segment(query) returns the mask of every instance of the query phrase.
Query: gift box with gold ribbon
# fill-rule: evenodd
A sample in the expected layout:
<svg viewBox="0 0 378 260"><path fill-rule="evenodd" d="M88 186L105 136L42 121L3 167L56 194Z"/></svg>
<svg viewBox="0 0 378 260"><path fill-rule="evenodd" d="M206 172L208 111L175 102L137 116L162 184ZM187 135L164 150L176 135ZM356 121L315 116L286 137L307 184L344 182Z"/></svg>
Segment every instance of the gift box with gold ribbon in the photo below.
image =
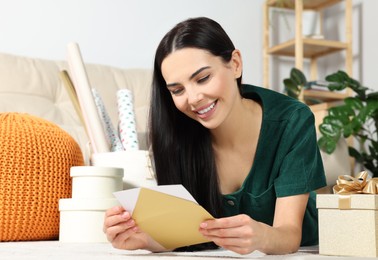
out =
<svg viewBox="0 0 378 260"><path fill-rule="evenodd" d="M317 194L317 205L319 216L319 254L328 255L343 256L378 257L378 182L378 178L369 178L368 173L364 171L354 177L347 175L339 176L336 184L333 188L334 194Z"/></svg>

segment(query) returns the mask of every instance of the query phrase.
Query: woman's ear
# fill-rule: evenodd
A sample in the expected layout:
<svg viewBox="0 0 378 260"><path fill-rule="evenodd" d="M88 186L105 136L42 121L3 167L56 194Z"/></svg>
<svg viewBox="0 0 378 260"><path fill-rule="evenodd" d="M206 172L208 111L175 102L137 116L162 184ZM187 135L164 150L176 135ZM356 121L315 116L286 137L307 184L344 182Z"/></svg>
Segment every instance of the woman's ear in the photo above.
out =
<svg viewBox="0 0 378 260"><path fill-rule="evenodd" d="M232 53L231 61L233 70L235 75L235 78L240 78L242 75L242 66L243 68L241 53L239 50L235 49Z"/></svg>

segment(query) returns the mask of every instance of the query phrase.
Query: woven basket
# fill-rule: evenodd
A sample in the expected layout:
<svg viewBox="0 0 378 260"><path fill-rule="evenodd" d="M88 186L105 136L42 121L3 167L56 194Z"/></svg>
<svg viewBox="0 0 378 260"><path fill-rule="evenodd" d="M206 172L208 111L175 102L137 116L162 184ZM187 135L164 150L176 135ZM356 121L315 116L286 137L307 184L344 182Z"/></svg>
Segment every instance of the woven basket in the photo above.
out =
<svg viewBox="0 0 378 260"><path fill-rule="evenodd" d="M26 114L16 113L2 113L0 117L0 241L50 240L59 238L59 219L58 202L60 198L71 198L71 188L70 167L83 165L83 157L79 146L71 136L56 125L43 119Z"/></svg>

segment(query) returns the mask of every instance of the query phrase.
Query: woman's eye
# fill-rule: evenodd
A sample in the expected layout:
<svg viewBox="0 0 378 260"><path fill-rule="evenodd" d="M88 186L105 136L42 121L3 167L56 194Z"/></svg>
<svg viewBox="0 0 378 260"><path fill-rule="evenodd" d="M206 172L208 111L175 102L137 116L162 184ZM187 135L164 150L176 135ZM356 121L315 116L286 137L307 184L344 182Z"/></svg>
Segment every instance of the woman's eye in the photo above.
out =
<svg viewBox="0 0 378 260"><path fill-rule="evenodd" d="M198 80L197 82L200 84L205 82L209 79L210 75L207 75L203 77Z"/></svg>
<svg viewBox="0 0 378 260"><path fill-rule="evenodd" d="M170 91L172 93L170 94L177 95L178 95L182 93L183 92L183 88L176 88L178 89L174 89Z"/></svg>

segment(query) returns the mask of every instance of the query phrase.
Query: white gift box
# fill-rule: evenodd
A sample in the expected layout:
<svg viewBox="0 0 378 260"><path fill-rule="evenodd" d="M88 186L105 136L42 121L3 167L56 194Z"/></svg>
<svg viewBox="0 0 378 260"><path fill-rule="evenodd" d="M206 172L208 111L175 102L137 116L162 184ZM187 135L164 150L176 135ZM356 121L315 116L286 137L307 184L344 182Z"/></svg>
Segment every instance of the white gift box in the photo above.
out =
<svg viewBox="0 0 378 260"><path fill-rule="evenodd" d="M364 194L341 195L331 194L317 194L317 205L319 217L319 254L325 255L344 256L373 257L378 257L378 195Z"/></svg>
<svg viewBox="0 0 378 260"><path fill-rule="evenodd" d="M93 199L100 198L113 198L113 192L118 191L123 189L123 168L107 167L83 166L76 166L70 168L70 175L72 178L72 197L77 199L80 198L89 198Z"/></svg>
<svg viewBox="0 0 378 260"><path fill-rule="evenodd" d="M104 166L122 168L124 169L123 185L123 189L126 189L138 187L152 187L157 185L154 176L154 174L150 159L149 152L145 150L136 150L132 151L126 151L103 153L96 153L92 154L91 160L91 164L95 166Z"/></svg>
<svg viewBox="0 0 378 260"><path fill-rule="evenodd" d="M118 201L114 198L106 199L59 199L60 223L59 242L68 242L73 243L77 242L84 243L100 243L107 242L107 238L103 231L103 226L106 209L119 205Z"/></svg>
<svg viewBox="0 0 378 260"><path fill-rule="evenodd" d="M76 166L70 168L70 174L72 178L72 198L62 199L59 200L60 221L59 242L77 242L96 243L107 242L107 238L103 232L103 224L106 210L117 205L120 205L113 195L114 192L122 190L123 186L123 168L88 166Z"/></svg>

